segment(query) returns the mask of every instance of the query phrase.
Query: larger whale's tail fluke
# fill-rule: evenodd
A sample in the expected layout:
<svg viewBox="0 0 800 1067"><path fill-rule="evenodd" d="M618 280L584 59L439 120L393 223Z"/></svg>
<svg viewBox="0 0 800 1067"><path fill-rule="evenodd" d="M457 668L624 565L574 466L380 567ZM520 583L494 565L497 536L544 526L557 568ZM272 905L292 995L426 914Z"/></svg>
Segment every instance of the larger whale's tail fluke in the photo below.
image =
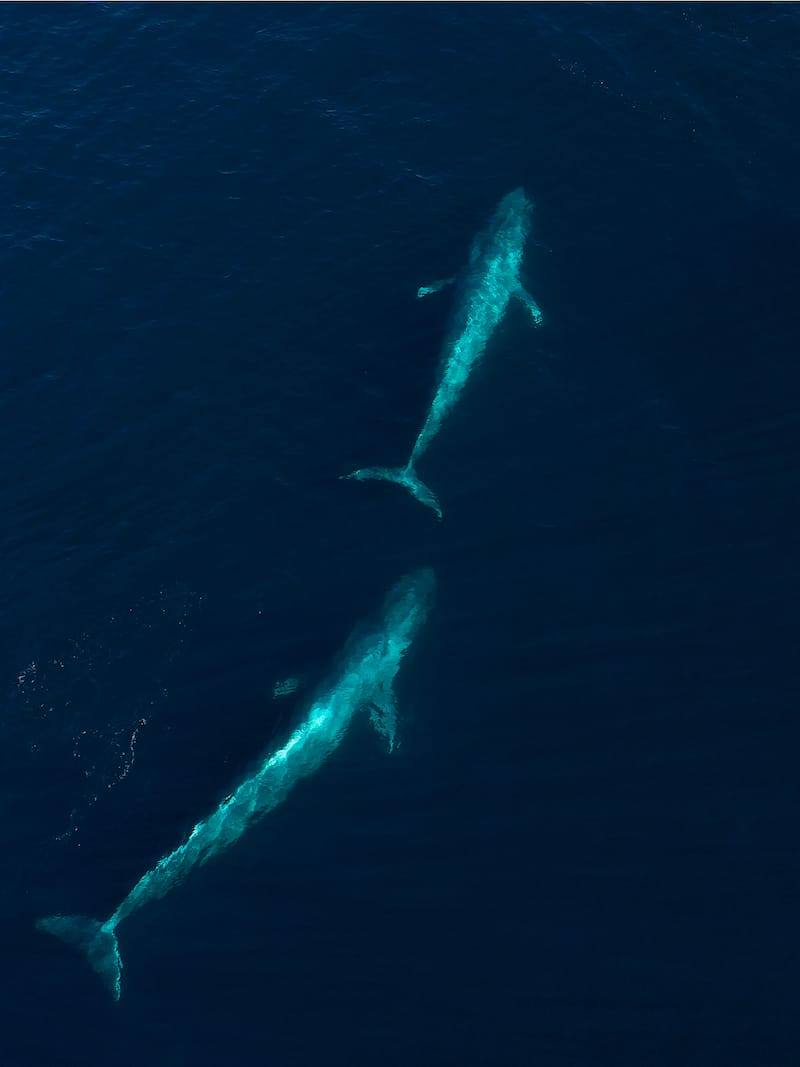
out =
<svg viewBox="0 0 800 1067"><path fill-rule="evenodd" d="M433 510L441 520L442 511L438 500L434 492L420 479L411 465L401 468L393 468L375 467L359 469L341 477L346 479L365 480L375 479L393 482L404 487L419 501Z"/></svg>
<svg viewBox="0 0 800 1067"><path fill-rule="evenodd" d="M72 946L84 952L91 966L100 976L115 1000L119 1000L121 991L121 974L122 964L114 925L110 920L104 923L88 917L74 915L70 916L55 915L39 920L36 924L37 929L50 933Z"/></svg>

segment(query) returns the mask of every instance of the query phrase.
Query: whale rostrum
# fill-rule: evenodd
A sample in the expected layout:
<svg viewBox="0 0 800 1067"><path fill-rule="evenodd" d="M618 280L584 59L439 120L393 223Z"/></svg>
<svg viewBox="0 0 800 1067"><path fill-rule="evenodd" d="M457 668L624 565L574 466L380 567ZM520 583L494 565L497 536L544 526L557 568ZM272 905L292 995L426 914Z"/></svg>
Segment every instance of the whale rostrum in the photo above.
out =
<svg viewBox="0 0 800 1067"><path fill-rule="evenodd" d="M103 921L77 915L54 915L37 921L37 928L51 933L83 951L116 1000L120 998L122 964L117 937L118 925L150 901L158 900L184 881L189 872L234 844L253 823L281 803L295 783L317 770L341 741L355 713L363 708L370 709L372 722L393 748L397 717L393 684L402 660L427 615L434 590L434 573L425 567L406 576L394 586L386 597L380 617L373 625L359 627L349 639L341 655L339 666L311 701L302 720L283 745L266 756L259 765L209 816L196 823L184 842L161 859L140 878L110 917Z"/></svg>
<svg viewBox="0 0 800 1067"><path fill-rule="evenodd" d="M429 507L442 519L442 510L436 495L417 475L416 466L439 431L444 420L459 398L473 369L481 358L494 331L501 321L511 300L517 298L528 311L535 325L540 325L544 319L538 304L522 285L520 271L526 241L531 227L532 204L521 187L504 196L498 205L486 229L477 235L472 244L468 264L457 281L459 286L452 323L442 350L442 368L439 383L406 465L398 468L380 467L361 468L341 477L358 480L378 479L394 482L404 487L418 500ZM454 279L443 279L418 289L417 296L421 298L438 292Z"/></svg>

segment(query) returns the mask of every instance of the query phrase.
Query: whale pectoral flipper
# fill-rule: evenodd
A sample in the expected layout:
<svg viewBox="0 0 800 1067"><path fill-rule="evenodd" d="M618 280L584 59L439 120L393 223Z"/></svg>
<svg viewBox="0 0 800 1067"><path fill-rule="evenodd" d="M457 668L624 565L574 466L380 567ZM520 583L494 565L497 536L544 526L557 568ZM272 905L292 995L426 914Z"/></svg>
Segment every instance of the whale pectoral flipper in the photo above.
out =
<svg viewBox="0 0 800 1067"><path fill-rule="evenodd" d="M428 285L419 287L417 291L417 298L423 298L429 295L435 294L450 285L454 283L455 279L454 277L437 280Z"/></svg>
<svg viewBox="0 0 800 1067"><path fill-rule="evenodd" d="M111 992L115 1000L119 1000L121 991L121 974L122 964L114 924L110 921L104 923L85 916L73 915L69 916L55 915L39 920L36 924L37 929L50 933L85 953L92 968L98 973Z"/></svg>
<svg viewBox="0 0 800 1067"><path fill-rule="evenodd" d="M533 318L534 324L538 326L542 324L543 320L543 314L538 304L523 286L519 286L514 294L523 304L528 310Z"/></svg>
<svg viewBox="0 0 800 1067"><path fill-rule="evenodd" d="M393 750L395 743L398 714L395 695L390 682L381 687L373 699L370 716L370 720L377 733L387 740L389 751Z"/></svg>

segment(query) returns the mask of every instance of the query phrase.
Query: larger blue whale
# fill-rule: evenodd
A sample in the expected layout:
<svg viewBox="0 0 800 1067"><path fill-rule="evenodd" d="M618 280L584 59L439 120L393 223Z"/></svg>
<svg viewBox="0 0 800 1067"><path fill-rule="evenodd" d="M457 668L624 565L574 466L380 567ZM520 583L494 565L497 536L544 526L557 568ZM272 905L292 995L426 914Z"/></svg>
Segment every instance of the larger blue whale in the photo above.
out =
<svg viewBox="0 0 800 1067"><path fill-rule="evenodd" d="M321 687L300 724L281 747L265 757L255 772L248 777L206 818L196 824L184 842L143 875L109 918L103 921L76 915L55 915L39 920L35 925L83 951L116 1000L120 999L122 964L117 937L117 926L140 908L181 884L192 869L232 846L255 821L277 806L296 782L315 771L338 745L357 710L370 707L373 724L392 746L395 738L396 712L393 683L404 656L428 613L434 586L433 571L422 568L399 581L388 594L378 623L370 627L361 627L351 636L342 654L340 666L329 681Z"/></svg>
<svg viewBox="0 0 800 1067"><path fill-rule="evenodd" d="M498 205L487 227L473 241L467 266L458 280L460 291L457 295L452 323L443 347L441 377L426 417L406 464L399 468L373 467L358 469L342 477L360 480L379 479L395 482L403 486L417 499L443 517L437 496L417 475L416 466L438 432L445 418L456 403L472 371L484 353L492 334L503 318L511 299L516 298L528 309L535 325L542 324L542 313L538 304L522 285L520 271L526 241L531 227L532 204L521 187L504 196ZM440 282L419 289L418 296L425 296L448 283Z"/></svg>

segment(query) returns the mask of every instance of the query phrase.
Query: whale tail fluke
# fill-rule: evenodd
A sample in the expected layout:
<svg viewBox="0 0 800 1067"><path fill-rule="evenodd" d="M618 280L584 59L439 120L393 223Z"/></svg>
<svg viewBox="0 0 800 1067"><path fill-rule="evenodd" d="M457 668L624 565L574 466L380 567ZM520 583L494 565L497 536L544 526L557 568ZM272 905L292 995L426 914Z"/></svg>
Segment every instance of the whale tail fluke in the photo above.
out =
<svg viewBox="0 0 800 1067"><path fill-rule="evenodd" d="M435 494L417 475L414 469L410 465L403 468L393 468L375 467L359 469L341 477L348 479L363 480L383 480L393 482L404 487L419 501L433 510L441 520L442 512L438 499Z"/></svg>
<svg viewBox="0 0 800 1067"><path fill-rule="evenodd" d="M115 928L110 922L103 923L88 917L74 915L70 916L55 915L39 920L36 924L37 929L50 933L72 946L84 952L91 966L99 975L111 993L115 1000L119 1000L121 989L121 973L122 965Z"/></svg>

